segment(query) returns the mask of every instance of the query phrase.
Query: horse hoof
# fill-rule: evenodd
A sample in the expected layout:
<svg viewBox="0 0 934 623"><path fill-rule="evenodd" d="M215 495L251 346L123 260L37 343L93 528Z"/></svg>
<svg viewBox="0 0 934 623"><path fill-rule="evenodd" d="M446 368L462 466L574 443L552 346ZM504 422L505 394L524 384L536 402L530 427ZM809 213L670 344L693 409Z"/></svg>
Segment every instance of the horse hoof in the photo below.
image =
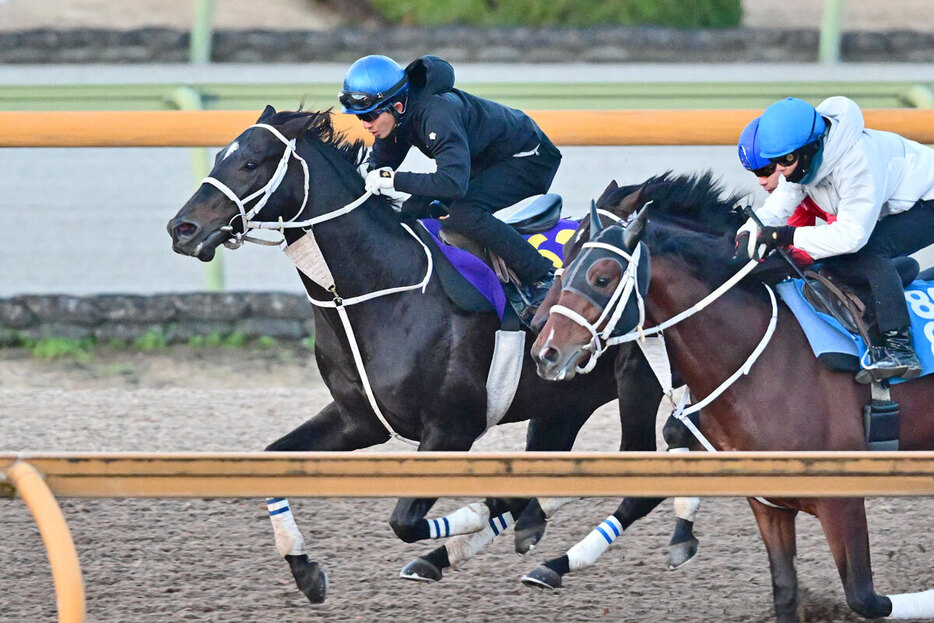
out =
<svg viewBox="0 0 934 623"><path fill-rule="evenodd" d="M297 556L291 555L285 556L290 566L294 578L298 587L311 603L316 604L324 602L328 586L327 574L320 567L317 562L310 561L305 554Z"/></svg>
<svg viewBox="0 0 934 623"><path fill-rule="evenodd" d="M562 587L562 578L560 574L545 566L541 565L528 574L521 578L521 582L527 587L553 590Z"/></svg>
<svg viewBox="0 0 934 623"><path fill-rule="evenodd" d="M668 570L675 570L683 566L696 556L698 549L698 540L692 537L691 539L675 544L669 545L668 566Z"/></svg>
<svg viewBox="0 0 934 623"><path fill-rule="evenodd" d="M521 530L517 530L515 536L515 550L517 554L523 555L528 553L533 550L544 534L544 530L533 529Z"/></svg>
<svg viewBox="0 0 934 623"><path fill-rule="evenodd" d="M422 558L416 558L402 569L400 573L400 578L421 582L439 582L442 578L442 571L436 566L430 562Z"/></svg>

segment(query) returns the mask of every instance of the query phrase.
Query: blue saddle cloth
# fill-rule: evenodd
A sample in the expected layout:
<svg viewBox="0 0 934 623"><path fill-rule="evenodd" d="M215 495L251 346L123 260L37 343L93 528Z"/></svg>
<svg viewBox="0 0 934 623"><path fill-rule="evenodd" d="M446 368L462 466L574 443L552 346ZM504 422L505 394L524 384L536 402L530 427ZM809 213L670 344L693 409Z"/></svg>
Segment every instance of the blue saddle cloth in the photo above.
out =
<svg viewBox="0 0 934 623"><path fill-rule="evenodd" d="M444 256L465 280L484 297L502 321L506 303L506 297L501 283L492 269L484 262L469 252L441 241L438 236L441 228L440 221L433 219L425 219L420 221ZM546 232L524 236L541 254L552 261L556 268L563 266L563 246L576 230L578 223L568 219L561 219L555 227Z"/></svg>
<svg viewBox="0 0 934 623"><path fill-rule="evenodd" d="M815 310L802 295L803 279L790 279L777 284L776 289L795 316L808 338L812 350L817 357L835 369L859 370L859 360L866 352L867 346L859 335L851 334L833 317ZM934 299L934 281L916 280L904 290L911 320L911 329L913 346L922 364L922 376L934 372ZM899 378L892 378L891 383L905 382Z"/></svg>

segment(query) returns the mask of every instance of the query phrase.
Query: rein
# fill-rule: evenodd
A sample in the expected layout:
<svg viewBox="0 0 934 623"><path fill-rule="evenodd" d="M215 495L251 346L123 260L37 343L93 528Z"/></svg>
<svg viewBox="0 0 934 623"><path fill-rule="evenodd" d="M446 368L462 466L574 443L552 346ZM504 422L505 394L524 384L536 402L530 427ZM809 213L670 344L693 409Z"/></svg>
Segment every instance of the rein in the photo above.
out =
<svg viewBox="0 0 934 623"><path fill-rule="evenodd" d="M577 311L561 305L554 305L549 312L565 316L590 332L592 342L583 348L592 352L590 359L584 367L577 367L577 373L588 373L595 367L598 358L611 346L641 339L663 331L703 310L733 287L758 265L758 260L751 260L729 279L693 306L656 326L646 329L642 326L645 318L644 301L639 291L637 266L641 255L640 246L631 254L615 246L597 242L586 242L582 248L598 248L610 251L622 257L628 264L610 300L597 320L593 324ZM766 331L757 346L740 367L705 398L685 410L683 399L672 415L681 421L708 451L716 452L715 448L688 417L708 405L728 389L742 376L747 375L769 342L777 327L778 313L777 301L771 287L763 283L769 294L772 312ZM619 336L612 335L627 304L634 292L639 309L639 320L634 330ZM671 401L672 389L670 382L662 388ZM606 324L602 331L598 328L606 319Z"/></svg>
<svg viewBox="0 0 934 623"><path fill-rule="evenodd" d="M247 232L254 229L278 230L284 235L284 229L302 228L311 239L310 244L317 248L312 230L313 226L348 214L366 202L373 194L368 191L347 205L327 213L301 221L295 220L303 213L308 201L310 178L307 162L296 152L296 139L287 140L275 127L260 123L249 127L266 129L286 145L283 154L271 178L263 187L241 200L225 183L209 175L201 181L217 188L238 207L239 213L233 219L240 218L243 224L243 233L234 232L231 224L225 228L235 239L224 243L229 248L239 248L245 241L279 247L285 241L269 241L248 236ZM433 262L429 248L406 223L399 224L420 244L426 256L427 264L425 275L418 283L388 288L349 298L343 298L338 292L332 275L319 248L306 274L333 296L331 301L315 299L306 291L307 299L316 307L335 309L345 331L355 365L368 400L377 418L391 436L411 445L418 445L417 441L406 438L394 430L378 406L347 311L346 307L384 296L419 289L424 293L433 272ZM293 217L286 221L280 217L278 221L256 221L252 220L266 204L272 194L282 184L292 157L301 163L304 175L304 198L300 207ZM261 197L250 210L245 210L245 204L257 197Z"/></svg>

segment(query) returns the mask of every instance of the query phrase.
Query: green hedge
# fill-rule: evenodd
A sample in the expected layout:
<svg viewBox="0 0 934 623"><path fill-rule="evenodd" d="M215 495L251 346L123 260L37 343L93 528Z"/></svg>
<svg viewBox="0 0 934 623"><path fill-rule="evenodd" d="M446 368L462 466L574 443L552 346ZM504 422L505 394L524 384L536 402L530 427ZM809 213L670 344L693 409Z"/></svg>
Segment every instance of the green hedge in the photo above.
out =
<svg viewBox="0 0 934 623"><path fill-rule="evenodd" d="M371 5L390 21L413 25L431 25L454 24L478 26L514 26L518 25L549 26L648 25L684 28L722 28L739 26L742 17L741 0L616 0L604 0L597 2L582 0L370 0Z"/></svg>

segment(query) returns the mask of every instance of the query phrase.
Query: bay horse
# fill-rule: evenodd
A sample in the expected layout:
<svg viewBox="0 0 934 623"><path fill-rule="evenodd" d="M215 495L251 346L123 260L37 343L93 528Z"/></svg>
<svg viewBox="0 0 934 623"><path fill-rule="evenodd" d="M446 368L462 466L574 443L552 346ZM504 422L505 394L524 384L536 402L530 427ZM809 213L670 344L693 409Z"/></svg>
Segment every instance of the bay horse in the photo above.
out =
<svg viewBox="0 0 934 623"><path fill-rule="evenodd" d="M772 310L773 295L763 285L753 274L702 310L665 329L666 343L672 364L698 399L722 390L726 379L751 362L750 353L759 353L754 365L701 410L700 431L719 450L768 451L867 450L862 407L871 400L871 388L857 383L851 373L830 371L812 355L806 338L787 306ZM594 240L633 257L638 248L651 258L650 283L644 301L645 322L655 326L696 305L741 268L731 259L734 232L741 222L728 201L668 204L659 196L628 227L608 226ZM934 591L885 596L876 593L872 579L867 521L863 498L790 498L749 500L768 553L773 586L773 602L777 621L798 621L795 515L802 510L819 518L844 587L847 605L864 617L934 618ZM568 290L562 291L558 304L580 316L576 321L553 310L531 350L543 378L555 379L561 368L593 355L594 333L578 322L595 323L604 310ZM902 450L934 449L934 377L927 376L891 386L891 397L900 403L899 439ZM595 291L611 292L632 274L619 258L584 252L566 270L578 270ZM672 187L693 186L700 197L710 195L695 179L671 179ZM777 320L772 337L762 346L774 315ZM625 332L637 328L632 324L616 328ZM773 267L763 266L765 276Z"/></svg>
<svg viewBox="0 0 934 623"><path fill-rule="evenodd" d="M359 171L364 153L362 141L349 142L333 128L329 111L279 112L268 106L254 123L218 154L210 174L167 226L175 252L209 262L220 243L235 247L250 237L250 230L264 228L280 231L290 249L313 236L309 252L318 259L309 268L315 279L299 270L303 286L314 305L316 363L334 401L304 423L265 449L272 451L348 451L384 443L394 434L417 443L418 451L466 451L487 428L486 379L500 322L496 313L466 313L454 305L432 273L426 249L385 198L366 194ZM592 374L561 385L540 380L529 357L523 357L518 390L501 423L529 421L526 449L569 451L580 428L597 407L621 397L622 449L655 450L654 423L661 392L641 355L633 348L629 360L603 361ZM279 552L286 558L299 588L314 604L325 600L327 578L318 564L310 560L286 498L267 499ZM392 529L405 543L457 534L425 519L435 499L399 499L390 519ZM526 500L487 500L490 521L520 515ZM616 381L620 365L641 380L636 391L620 396ZM540 534L541 515L531 515L518 539ZM474 509L458 515L463 533L478 530Z"/></svg>

